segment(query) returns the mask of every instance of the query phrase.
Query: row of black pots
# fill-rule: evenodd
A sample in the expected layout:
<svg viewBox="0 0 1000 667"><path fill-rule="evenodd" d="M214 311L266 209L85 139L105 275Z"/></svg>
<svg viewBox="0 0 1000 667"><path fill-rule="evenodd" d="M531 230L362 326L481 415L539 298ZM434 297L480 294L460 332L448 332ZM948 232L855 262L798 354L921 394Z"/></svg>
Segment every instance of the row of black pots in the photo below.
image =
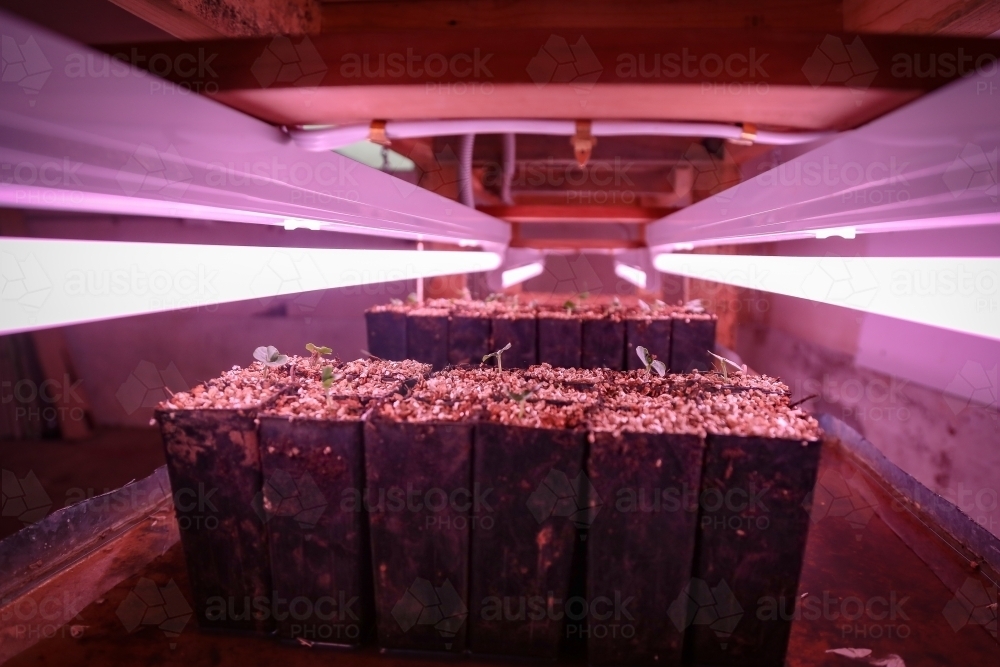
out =
<svg viewBox="0 0 1000 667"><path fill-rule="evenodd" d="M608 318L566 317L547 317L526 313L522 316L486 317L458 314L423 314L416 312L374 310L366 313L368 350L377 357L389 360L411 359L430 364L437 370L446 366L480 362L483 356L510 343L512 348L503 355L503 364L509 368L526 368L537 363L548 363L556 367L606 368L614 370L634 370L644 367L634 351L636 346L643 346L675 373L711 368L707 351L714 349L716 322L714 318L698 317L686 319L682 317L616 320Z"/></svg>
<svg viewBox="0 0 1000 667"><path fill-rule="evenodd" d="M270 633L291 641L357 646L370 640L373 625L379 646L394 649L555 659L568 644L585 642L591 664L781 665L790 632L791 615L762 616L753 612L764 598L793 608L808 528L807 495L814 485L820 443L744 437L589 433L584 429L554 430L488 423L293 420L228 410L158 411L199 625L203 628Z"/></svg>

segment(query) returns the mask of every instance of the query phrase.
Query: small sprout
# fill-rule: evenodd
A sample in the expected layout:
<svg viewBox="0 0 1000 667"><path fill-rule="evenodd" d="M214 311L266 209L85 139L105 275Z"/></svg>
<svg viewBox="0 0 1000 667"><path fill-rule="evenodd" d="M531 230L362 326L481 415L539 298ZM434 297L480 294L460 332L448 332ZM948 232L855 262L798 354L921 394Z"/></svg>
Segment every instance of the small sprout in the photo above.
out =
<svg viewBox="0 0 1000 667"><path fill-rule="evenodd" d="M502 353L510 349L512 344L508 342L506 346L498 350L483 356L482 360L483 364L491 358L495 357L497 361L498 373L502 373Z"/></svg>
<svg viewBox="0 0 1000 667"><path fill-rule="evenodd" d="M332 353L332 349L325 346L317 346L312 343L308 343L305 347L307 351L311 353L314 365L318 364L321 360L323 355L328 355Z"/></svg>
<svg viewBox="0 0 1000 667"><path fill-rule="evenodd" d="M620 299L616 296L615 296L612 301L612 307L615 308L619 308L621 307L621 303Z"/></svg>
<svg viewBox="0 0 1000 667"><path fill-rule="evenodd" d="M281 354L274 346L263 346L256 348L253 354L254 358L262 363L264 368L264 379L266 382L268 375L269 368L278 368L288 363L290 359L285 355Z"/></svg>
<svg viewBox="0 0 1000 667"><path fill-rule="evenodd" d="M590 295L588 291L584 291L579 293L578 297L580 300L584 300L588 299Z"/></svg>
<svg viewBox="0 0 1000 667"><path fill-rule="evenodd" d="M569 299L564 302L563 307L567 312L572 312L576 309L576 304L573 300Z"/></svg>
<svg viewBox="0 0 1000 667"><path fill-rule="evenodd" d="M647 303L641 299L639 299L638 304L641 310L645 312L651 312L652 310L651 306Z"/></svg>
<svg viewBox="0 0 1000 667"><path fill-rule="evenodd" d="M407 297L407 302L411 304L417 304L418 302L418 298L416 293L412 291Z"/></svg>
<svg viewBox="0 0 1000 667"><path fill-rule="evenodd" d="M486 297L485 301L489 303L490 302L499 301L502 297L502 295L497 293L491 293Z"/></svg>
<svg viewBox="0 0 1000 667"><path fill-rule="evenodd" d="M723 375L724 379L728 381L728 369L727 364L732 366L738 372L745 374L748 372L748 368L746 364L741 366L738 364L728 359L709 351L707 353L719 361L720 371Z"/></svg>
<svg viewBox="0 0 1000 667"><path fill-rule="evenodd" d="M508 391L508 398L509 398L517 403L519 408L519 414L518 412L519 419L523 419L524 415L524 407L526 400L533 392L530 390L526 390L522 392L516 392Z"/></svg>
<svg viewBox="0 0 1000 667"><path fill-rule="evenodd" d="M339 380L341 376L334 374L332 366L327 366L322 369L321 381L326 393L326 403L329 408L331 402L331 389L333 384Z"/></svg>
<svg viewBox="0 0 1000 667"><path fill-rule="evenodd" d="M394 306L402 306L404 302L400 299L396 298L392 298L391 300L390 298L390 304Z"/></svg>
<svg viewBox="0 0 1000 667"><path fill-rule="evenodd" d="M656 372L661 378L665 376L667 369L664 363L656 359L655 355L651 354L648 349L642 346L636 346L636 353L644 365L648 373Z"/></svg>

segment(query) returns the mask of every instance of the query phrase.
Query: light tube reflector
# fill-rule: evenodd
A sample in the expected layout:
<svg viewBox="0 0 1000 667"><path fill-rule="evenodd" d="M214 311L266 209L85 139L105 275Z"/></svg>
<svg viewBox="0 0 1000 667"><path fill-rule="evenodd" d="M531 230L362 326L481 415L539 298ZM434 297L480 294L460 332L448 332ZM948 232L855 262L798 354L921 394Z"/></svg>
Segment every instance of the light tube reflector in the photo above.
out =
<svg viewBox="0 0 1000 667"><path fill-rule="evenodd" d="M501 275L501 283L503 288L508 288L526 281L539 275L544 271L544 265L540 262L535 262L526 265L503 271Z"/></svg>
<svg viewBox="0 0 1000 667"><path fill-rule="evenodd" d="M804 257L688 254L659 254L654 257L654 265L658 271L816 301L997 340L1000 340L1000 258L894 257Z"/></svg>
<svg viewBox="0 0 1000 667"><path fill-rule="evenodd" d="M490 270L498 268L502 257L492 252L290 248L5 238L0 241L0 333L4 334L121 317L332 288Z"/></svg>

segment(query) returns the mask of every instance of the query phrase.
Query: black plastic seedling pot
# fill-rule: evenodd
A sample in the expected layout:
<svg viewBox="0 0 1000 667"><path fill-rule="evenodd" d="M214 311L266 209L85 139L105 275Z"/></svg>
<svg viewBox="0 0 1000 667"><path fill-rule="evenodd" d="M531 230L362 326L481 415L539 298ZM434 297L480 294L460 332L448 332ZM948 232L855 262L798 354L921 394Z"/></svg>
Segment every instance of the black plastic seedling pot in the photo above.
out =
<svg viewBox="0 0 1000 667"><path fill-rule="evenodd" d="M368 350L371 354L381 359L397 361L407 359L407 318L405 312L385 311L369 311L365 313L367 334Z"/></svg>
<svg viewBox="0 0 1000 667"><path fill-rule="evenodd" d="M613 370L622 370L624 366L625 330L625 325L624 321L605 318L600 319L583 319L582 324L582 343L581 368L607 368Z"/></svg>
<svg viewBox="0 0 1000 667"><path fill-rule="evenodd" d="M626 319L626 349L625 354L627 370L638 370L646 367L635 351L637 346L645 347L655 358L661 361L669 367L671 360L672 319L666 318L656 319Z"/></svg>
<svg viewBox="0 0 1000 667"><path fill-rule="evenodd" d="M181 540L187 564L197 622L203 629L266 633L274 625L269 617L254 613L254 600L269 599L271 591L270 565L265 526L254 506L262 487L262 478L255 410L158 410L155 415L161 429Z"/></svg>
<svg viewBox="0 0 1000 667"><path fill-rule="evenodd" d="M479 522L473 527L470 593L470 638L472 653L555 659L564 633L577 529L573 520L585 524L589 517L586 500L578 497L575 490L580 486L586 440L585 431L541 429L481 422L476 427L474 454L474 479L481 489L491 489L491 522Z"/></svg>
<svg viewBox="0 0 1000 667"><path fill-rule="evenodd" d="M260 442L264 482L261 507L267 526L273 588L272 608L281 639L302 639L323 644L358 645L366 639L372 624L370 568L367 527L362 496L365 481L361 420L332 421L271 416L260 416Z"/></svg>
<svg viewBox="0 0 1000 667"><path fill-rule="evenodd" d="M684 627L669 622L671 607L686 588L691 573L697 529L697 496L705 441L698 435L594 432L587 464L590 480L602 504L591 526L587 542L587 600L593 612L588 617L588 658L591 665L655 665L665 667L681 664Z"/></svg>
<svg viewBox="0 0 1000 667"><path fill-rule="evenodd" d="M708 435L699 504L699 528L692 582L687 597L687 617L675 616L689 625L685 641L685 656L690 664L705 666L762 667L784 664L809 524L808 496L814 488L822 443L773 438ZM697 614L701 607L714 606L716 614L709 616Z"/></svg>
<svg viewBox="0 0 1000 667"><path fill-rule="evenodd" d="M581 321L576 318L560 318L539 316L537 320L538 348L538 363L547 363L554 367L575 368L580 366L581 354Z"/></svg>
<svg viewBox="0 0 1000 667"><path fill-rule="evenodd" d="M472 425L452 422L409 423L374 417L364 427L367 478L366 501L369 511L378 643L382 648L460 653L465 649L468 627L467 616L469 537L475 498L471 478Z"/></svg>
<svg viewBox="0 0 1000 667"><path fill-rule="evenodd" d="M417 312L411 312L407 314L406 323L407 354L405 358L432 365L435 370L440 370L449 364L449 317L447 313L437 314L421 314Z"/></svg>
<svg viewBox="0 0 1000 667"><path fill-rule="evenodd" d="M506 344L511 343L511 349L504 352L502 358L504 368L526 368L537 363L537 325L534 315L527 315L523 317L511 318L492 318L492 350L502 349Z"/></svg>
<svg viewBox="0 0 1000 667"><path fill-rule="evenodd" d="M449 363L453 365L472 364L478 365L484 356L490 352L491 330L491 322L490 318L473 315L453 314L449 326L449 343L448 347Z"/></svg>
<svg viewBox="0 0 1000 667"><path fill-rule="evenodd" d="M671 371L677 373L690 372L694 370L708 370L711 366L709 359L708 351L714 351L716 328L716 318L694 316L690 318L679 316L673 319L672 329L670 361L668 366Z"/></svg>

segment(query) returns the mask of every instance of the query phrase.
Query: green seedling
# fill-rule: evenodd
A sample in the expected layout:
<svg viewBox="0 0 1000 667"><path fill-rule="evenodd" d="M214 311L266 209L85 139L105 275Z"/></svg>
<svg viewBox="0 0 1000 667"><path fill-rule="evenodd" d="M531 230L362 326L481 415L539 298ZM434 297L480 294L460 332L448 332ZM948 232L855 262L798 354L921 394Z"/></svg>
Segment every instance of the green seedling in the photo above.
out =
<svg viewBox="0 0 1000 667"><path fill-rule="evenodd" d="M415 293L410 293L407 297L407 302L410 304L417 304L418 302L418 297L416 293L414 292Z"/></svg>
<svg viewBox="0 0 1000 667"><path fill-rule="evenodd" d="M333 384L339 380L341 376L334 374L333 367L327 366L322 369L321 381L325 392L326 403L328 407L331 405L331 389Z"/></svg>
<svg viewBox="0 0 1000 667"><path fill-rule="evenodd" d="M652 312L652 307L647 303L641 299L639 299L638 304L641 310L645 312Z"/></svg>
<svg viewBox="0 0 1000 667"><path fill-rule="evenodd" d="M317 346L312 343L308 343L305 347L312 357L313 364L316 365L320 363L323 355L328 355L332 353L332 349L325 346Z"/></svg>
<svg viewBox="0 0 1000 667"><path fill-rule="evenodd" d="M506 346L498 350L483 356L482 360L483 364L491 358L495 357L497 361L498 373L502 373L502 353L510 349L512 344L508 342Z"/></svg>
<svg viewBox="0 0 1000 667"><path fill-rule="evenodd" d="M530 390L526 390L522 392L516 392L508 391L508 398L509 398L517 403L519 408L519 414L518 412L519 419L523 419L524 415L524 406L527 399L533 392Z"/></svg>
<svg viewBox="0 0 1000 667"><path fill-rule="evenodd" d="M498 293L491 293L486 297L485 301L486 303L497 301L501 299L502 295Z"/></svg>
<svg viewBox="0 0 1000 667"><path fill-rule="evenodd" d="M392 298L391 300L390 298L390 304L394 306L402 306L404 302L400 299L396 298Z"/></svg>
<svg viewBox="0 0 1000 667"><path fill-rule="evenodd" d="M648 349L642 346L636 346L636 353L644 365L648 373L652 374L654 372L661 377L665 376L667 369L664 363L658 360L650 353Z"/></svg>
<svg viewBox="0 0 1000 667"><path fill-rule="evenodd" d="M567 312L572 312L576 309L576 304L573 300L569 299L564 302L563 307Z"/></svg>
<svg viewBox="0 0 1000 667"><path fill-rule="evenodd" d="M612 307L615 308L619 308L621 307L621 303L620 299L616 296L615 296L612 301Z"/></svg>
<svg viewBox="0 0 1000 667"><path fill-rule="evenodd" d="M264 381L268 380L269 369L282 367L289 362L289 358L285 355L281 354L274 346L263 346L256 348L253 354L254 359L262 363L264 370Z"/></svg>
<svg viewBox="0 0 1000 667"><path fill-rule="evenodd" d="M724 379L728 381L729 378L728 373L728 366L732 366L736 371L744 374L748 374L748 368L746 364L741 366L733 361L716 354L710 351L706 352L719 361L719 371L723 375Z"/></svg>

